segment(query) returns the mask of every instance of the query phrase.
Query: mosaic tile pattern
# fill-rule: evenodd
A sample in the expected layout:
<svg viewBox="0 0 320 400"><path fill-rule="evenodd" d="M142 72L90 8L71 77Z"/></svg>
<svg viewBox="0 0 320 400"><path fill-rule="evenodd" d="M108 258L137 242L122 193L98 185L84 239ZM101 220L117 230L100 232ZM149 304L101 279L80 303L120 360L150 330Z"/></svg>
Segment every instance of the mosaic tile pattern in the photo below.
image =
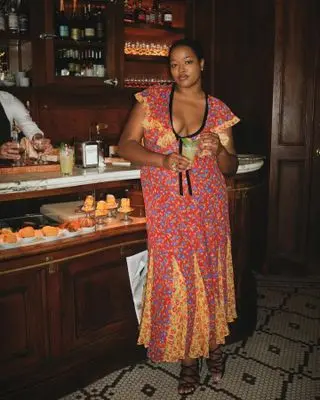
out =
<svg viewBox="0 0 320 400"><path fill-rule="evenodd" d="M320 400L320 279L304 280L270 277L266 278L258 277L258 320L254 334L248 339L225 346L223 350L226 358L226 371L223 379L219 384L213 385L204 362L201 372L201 385L193 395L184 397L176 394L180 367L176 364L154 364L149 361L128 367L110 374L88 386L69 395L60 400L178 400L183 398L201 400Z"/></svg>

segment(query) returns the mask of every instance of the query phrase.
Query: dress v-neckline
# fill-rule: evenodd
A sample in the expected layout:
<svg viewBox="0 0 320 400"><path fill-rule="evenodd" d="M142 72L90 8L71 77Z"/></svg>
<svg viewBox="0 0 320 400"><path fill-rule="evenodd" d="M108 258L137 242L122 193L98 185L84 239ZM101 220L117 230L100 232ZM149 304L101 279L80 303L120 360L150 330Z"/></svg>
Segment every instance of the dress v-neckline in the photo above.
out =
<svg viewBox="0 0 320 400"><path fill-rule="evenodd" d="M204 115L202 121L202 123L199 129L195 132L191 134L184 136L179 135L175 130L174 128L173 121L173 101L175 89L175 85L173 83L170 95L169 108L170 121L172 130L176 137L180 139L185 138L191 138L197 136L204 128L206 124L208 113L209 106L208 101L208 95L209 94L205 93L206 102Z"/></svg>

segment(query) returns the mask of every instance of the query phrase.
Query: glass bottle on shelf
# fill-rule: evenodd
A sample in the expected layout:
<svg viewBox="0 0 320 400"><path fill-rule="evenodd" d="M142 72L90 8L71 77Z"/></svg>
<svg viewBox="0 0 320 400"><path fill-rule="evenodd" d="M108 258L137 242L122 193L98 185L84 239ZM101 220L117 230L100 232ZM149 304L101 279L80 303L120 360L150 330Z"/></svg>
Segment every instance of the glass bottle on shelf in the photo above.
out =
<svg viewBox="0 0 320 400"><path fill-rule="evenodd" d="M6 30L6 28L5 13L3 9L0 9L0 32L5 32Z"/></svg>
<svg viewBox="0 0 320 400"><path fill-rule="evenodd" d="M96 24L94 15L92 11L91 4L92 3L88 2L87 7L87 9L85 21L85 25L84 34L85 40L89 41L93 41L95 39L96 33Z"/></svg>
<svg viewBox="0 0 320 400"><path fill-rule="evenodd" d="M21 0L18 10L18 18L19 30L20 34L26 34L28 31L29 26L28 9L26 2L26 0Z"/></svg>
<svg viewBox="0 0 320 400"><path fill-rule="evenodd" d="M134 16L135 22L140 23L145 23L146 21L146 13L142 5L142 1L140 0L138 2L138 4L134 11Z"/></svg>
<svg viewBox="0 0 320 400"><path fill-rule="evenodd" d="M124 22L129 23L133 23L134 21L134 9L131 4L130 4L128 0L125 0L124 3Z"/></svg>
<svg viewBox="0 0 320 400"><path fill-rule="evenodd" d="M157 24L162 25L163 23L163 18L162 7L160 1L161 0L157 1L157 5L156 22Z"/></svg>
<svg viewBox="0 0 320 400"><path fill-rule="evenodd" d="M149 19L150 24L154 24L157 23L157 1L155 0L153 0L152 5L150 12L150 21Z"/></svg>
<svg viewBox="0 0 320 400"><path fill-rule="evenodd" d="M65 9L64 0L60 0L60 4L58 13L57 14L57 20L56 24L57 26L57 33L60 39L68 39L69 37L69 23L68 19L65 14Z"/></svg>
<svg viewBox="0 0 320 400"><path fill-rule="evenodd" d="M77 0L73 0L73 3L72 14L70 22L71 34L71 38L76 41L79 41L81 37L80 32L81 31L80 20L78 16L77 7Z"/></svg>
<svg viewBox="0 0 320 400"><path fill-rule="evenodd" d="M13 1L11 4L10 10L8 14L8 28L10 32L11 33L15 33L13 34L19 33L19 28L18 17L15 4Z"/></svg>
<svg viewBox="0 0 320 400"><path fill-rule="evenodd" d="M171 27L172 26L173 18L172 12L169 6L167 5L164 9L162 15L163 25L169 27Z"/></svg>
<svg viewBox="0 0 320 400"><path fill-rule="evenodd" d="M103 18L104 16L102 9L102 7L101 7L97 10L96 19L96 25L95 29L96 33L96 38L98 41L102 41L104 38L104 31L105 31Z"/></svg>

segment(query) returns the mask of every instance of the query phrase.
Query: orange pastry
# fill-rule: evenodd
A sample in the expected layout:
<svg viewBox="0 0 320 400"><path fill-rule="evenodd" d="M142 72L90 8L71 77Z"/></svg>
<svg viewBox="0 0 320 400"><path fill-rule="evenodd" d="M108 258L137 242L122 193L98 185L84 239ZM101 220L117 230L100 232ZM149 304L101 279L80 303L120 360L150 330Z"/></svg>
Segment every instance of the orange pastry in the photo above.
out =
<svg viewBox="0 0 320 400"><path fill-rule="evenodd" d="M35 236L35 232L34 228L30 226L26 226L26 227L20 229L18 233L21 238L28 238L33 237Z"/></svg>
<svg viewBox="0 0 320 400"><path fill-rule="evenodd" d="M94 197L91 195L87 195L89 196L86 196L83 207L82 206L82 211L89 212L94 210Z"/></svg>
<svg viewBox="0 0 320 400"><path fill-rule="evenodd" d="M70 232L75 232L79 230L80 228L80 224L78 220L74 220L70 221L67 221L65 222L61 225L60 226L61 229L65 229L69 231Z"/></svg>
<svg viewBox="0 0 320 400"><path fill-rule="evenodd" d="M3 233L2 238L4 243L16 243L17 241L17 235L14 233L10 231L9 231L5 233Z"/></svg>
<svg viewBox="0 0 320 400"><path fill-rule="evenodd" d="M17 241L17 235L15 233L11 232L7 232L3 234L2 237L4 243L16 243Z"/></svg>
<svg viewBox="0 0 320 400"><path fill-rule="evenodd" d="M58 227L50 226L45 226L42 228L42 232L44 236L51 237L57 236L59 233L59 229Z"/></svg>
<svg viewBox="0 0 320 400"><path fill-rule="evenodd" d="M2 228L0 231L2 234L8 233L12 233L12 232L11 228Z"/></svg>
<svg viewBox="0 0 320 400"><path fill-rule="evenodd" d="M128 198L123 198L122 197L121 202L119 210L120 212L124 212L124 213L132 211L132 209L130 205L130 199Z"/></svg>
<svg viewBox="0 0 320 400"><path fill-rule="evenodd" d="M117 206L116 200L114 195L110 194L107 194L106 201L108 209L109 208L116 208Z"/></svg>
<svg viewBox="0 0 320 400"><path fill-rule="evenodd" d="M107 204L105 201L101 200L97 203L95 214L97 217L106 215L108 211Z"/></svg>
<svg viewBox="0 0 320 400"><path fill-rule="evenodd" d="M79 220L80 224L80 226L84 228L93 227L95 224L94 220L91 218L83 218Z"/></svg>

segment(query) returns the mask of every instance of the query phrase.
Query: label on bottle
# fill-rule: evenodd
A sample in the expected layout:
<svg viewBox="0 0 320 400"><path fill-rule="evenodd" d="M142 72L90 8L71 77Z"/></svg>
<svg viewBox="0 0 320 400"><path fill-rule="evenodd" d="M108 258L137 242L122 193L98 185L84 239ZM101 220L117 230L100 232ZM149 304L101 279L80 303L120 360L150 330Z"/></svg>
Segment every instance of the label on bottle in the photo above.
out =
<svg viewBox="0 0 320 400"><path fill-rule="evenodd" d="M8 18L8 26L10 31L18 31L18 19L17 14L12 12L13 13L9 13Z"/></svg>
<svg viewBox="0 0 320 400"><path fill-rule="evenodd" d="M169 23L167 22L172 22L172 14L170 13L165 13L163 18L164 20L164 22Z"/></svg>
<svg viewBox="0 0 320 400"><path fill-rule="evenodd" d="M101 39L102 38L104 37L104 28L103 23L99 22L98 22L96 26L96 34L97 38Z"/></svg>
<svg viewBox="0 0 320 400"><path fill-rule="evenodd" d="M88 38L93 38L95 35L95 29L93 28L86 27L85 30L85 37Z"/></svg>
<svg viewBox="0 0 320 400"><path fill-rule="evenodd" d="M71 38L74 40L79 40L80 38L80 29L78 28L72 28L71 33Z"/></svg>
<svg viewBox="0 0 320 400"><path fill-rule="evenodd" d="M26 33L28 30L28 18L26 14L20 14L19 17L19 29L21 33Z"/></svg>
<svg viewBox="0 0 320 400"><path fill-rule="evenodd" d="M59 34L61 38L68 38L69 36L69 29L68 25L60 25L59 28Z"/></svg>
<svg viewBox="0 0 320 400"><path fill-rule="evenodd" d="M1 11L0 16L0 31L5 31L6 28L5 23L5 19L3 14Z"/></svg>

